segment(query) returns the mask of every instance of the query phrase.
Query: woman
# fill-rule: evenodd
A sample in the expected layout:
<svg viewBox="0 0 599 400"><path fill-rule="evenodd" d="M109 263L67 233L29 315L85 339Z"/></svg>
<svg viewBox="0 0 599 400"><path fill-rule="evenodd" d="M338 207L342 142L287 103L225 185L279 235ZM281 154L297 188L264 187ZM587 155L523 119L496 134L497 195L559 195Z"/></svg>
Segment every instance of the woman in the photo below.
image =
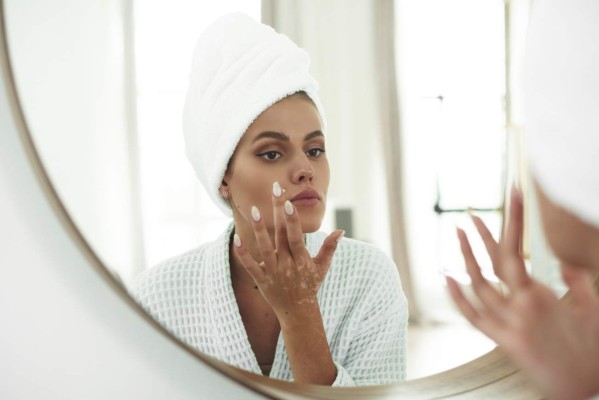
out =
<svg viewBox="0 0 599 400"><path fill-rule="evenodd" d="M550 289L532 279L527 273L519 251L523 225L522 197L516 189L512 193L508 225L502 241L497 244L481 220L475 217L474 222L485 244L497 275L507 286L507 294L496 291L482 276L466 235L458 229L458 235L473 288L482 305L475 307L465 298L455 281L448 277L449 290L460 310L472 324L497 342L514 360L549 399L576 399L599 398L599 296L592 282L599 274L599 99L599 55L596 42L599 35L599 3L594 0L583 0L573 3L566 0L535 1L529 32L526 74L528 157L533 176L546 239L559 261L563 278L570 290L568 303L559 300Z"/></svg>
<svg viewBox="0 0 599 400"><path fill-rule="evenodd" d="M184 128L187 155L204 187L219 207L234 220L217 240L162 263L142 274L134 285L134 295L147 310L176 336L202 352L244 369L279 379L305 383L340 386L381 384L404 380L407 319L407 306L395 265L380 251L364 243L342 237L342 230L326 235L318 231L324 215L329 181L329 167L326 155L324 114L317 93L317 84L308 72L309 56L286 37L242 14L231 14L220 19L203 34L196 48L184 113Z"/></svg>

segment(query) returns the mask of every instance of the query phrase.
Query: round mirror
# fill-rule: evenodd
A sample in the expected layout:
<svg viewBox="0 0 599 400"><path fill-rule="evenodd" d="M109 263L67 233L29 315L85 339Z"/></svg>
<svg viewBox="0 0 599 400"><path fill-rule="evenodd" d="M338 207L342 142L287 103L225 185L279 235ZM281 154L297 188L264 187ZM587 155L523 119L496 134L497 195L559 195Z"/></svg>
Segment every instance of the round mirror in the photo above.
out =
<svg viewBox="0 0 599 400"><path fill-rule="evenodd" d="M229 224L204 194L184 156L180 119L194 42L205 27L227 12L240 10L275 27L309 52L329 122L326 134L331 170L330 198L321 230L345 229L347 236L374 245L396 262L410 309L407 379L419 378L455 367L493 350L494 344L466 324L454 310L445 289L443 275L464 276L453 227L468 224L468 210L475 210L499 233L506 182L514 173L510 168L511 144L506 141L508 126L514 121L509 102L510 57L519 52L518 29L506 32L506 20L520 22L528 7L516 7L515 19L501 0L464 0L448 3L441 0L405 0L383 5L378 2L320 2L228 1L213 5L184 0L169 3L113 0L79 2L64 0L54 2L4 1L10 53L24 112L43 163L64 205L104 264L128 287L142 271L214 238Z"/></svg>

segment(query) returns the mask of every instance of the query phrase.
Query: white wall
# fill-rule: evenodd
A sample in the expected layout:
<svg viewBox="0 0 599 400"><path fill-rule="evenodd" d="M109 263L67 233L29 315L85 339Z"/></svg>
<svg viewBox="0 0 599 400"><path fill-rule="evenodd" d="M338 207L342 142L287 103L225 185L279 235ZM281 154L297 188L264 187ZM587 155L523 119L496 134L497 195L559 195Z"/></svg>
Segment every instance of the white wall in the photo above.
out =
<svg viewBox="0 0 599 400"><path fill-rule="evenodd" d="M0 333L0 399L168 399L237 398L252 399L261 397L242 388L191 356L150 326L100 277L66 233L50 206L27 159L13 120L13 110L7 99L5 81L6 74L0 54L0 241L0 314L3 318Z"/></svg>
<svg viewBox="0 0 599 400"><path fill-rule="evenodd" d="M374 8L371 0L332 0L324 2L295 0L275 5L276 30L285 34L309 53L311 60L310 70L319 84L319 93L327 118L327 155L331 169L331 179L328 195L327 214L323 230L334 229L332 213L336 207L353 209L354 238L372 243L391 256L391 250L386 185L378 107L379 98L375 50L373 45L376 41L373 23Z"/></svg>
<svg viewBox="0 0 599 400"><path fill-rule="evenodd" d="M124 0L57 0L53 1L33 0L5 0L9 45L14 64L17 83L27 120L40 153L58 192L83 233L109 266L117 270L125 280L134 273L134 266L141 263L141 247L139 227L134 226L136 208L131 170L129 140L132 133L128 128L132 116L127 114L126 60L124 54Z"/></svg>

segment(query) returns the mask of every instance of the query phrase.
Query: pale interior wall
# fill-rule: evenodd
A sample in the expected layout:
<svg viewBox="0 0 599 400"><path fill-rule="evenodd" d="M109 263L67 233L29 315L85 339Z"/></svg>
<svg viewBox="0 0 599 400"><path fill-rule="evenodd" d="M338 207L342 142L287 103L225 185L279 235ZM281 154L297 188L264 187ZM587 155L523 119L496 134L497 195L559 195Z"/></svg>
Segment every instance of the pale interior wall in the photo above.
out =
<svg viewBox="0 0 599 400"><path fill-rule="evenodd" d="M378 86L373 44L375 40L373 27L372 2L368 0L356 0L349 3L342 0L333 0L325 2L307 1L294 1L276 5L274 18L276 22L275 28L288 36L308 52L311 58L310 70L319 84L319 91L327 119L327 154L331 168L331 179L328 196L328 214L333 213L335 208L352 208L354 221L354 238L374 244L391 256L390 236L385 175L376 92ZM325 224L324 231L333 228L330 214Z"/></svg>
<svg viewBox="0 0 599 400"><path fill-rule="evenodd" d="M133 185L131 181L128 122L131 115L127 114L123 28L123 0L59 0L50 2L37 0L9 0L4 2L7 14L9 42L18 87L28 123L38 150L53 182L67 209L84 235L104 261L126 280L134 273L134 266L141 263L140 243L134 238L141 238L133 219Z"/></svg>
<svg viewBox="0 0 599 400"><path fill-rule="evenodd" d="M0 399L15 399L73 400L138 399L152 400L175 399L259 399L264 398L235 382L196 358L152 326L104 280L79 247L66 232L40 183L17 131L13 103L9 100L5 79L8 75L0 61L0 241L3 245L0 254L0 314L3 318L0 333L0 372Z"/></svg>

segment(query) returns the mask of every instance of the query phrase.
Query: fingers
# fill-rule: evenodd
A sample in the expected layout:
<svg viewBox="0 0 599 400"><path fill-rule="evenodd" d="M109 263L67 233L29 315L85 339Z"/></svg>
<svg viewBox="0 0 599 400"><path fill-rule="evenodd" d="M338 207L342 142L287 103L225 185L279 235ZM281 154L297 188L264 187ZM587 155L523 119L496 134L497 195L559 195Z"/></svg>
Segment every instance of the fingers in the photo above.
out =
<svg viewBox="0 0 599 400"><path fill-rule="evenodd" d="M457 234L460 245L460 248L466 265L467 271L471 278L474 285L485 281L485 280L480 271L480 268L474 256L470 245L465 232L461 229L457 227Z"/></svg>
<svg viewBox="0 0 599 400"><path fill-rule="evenodd" d="M272 199L274 223L275 247L279 256L285 256L290 253L289 245L287 236L286 217L284 209L285 199L283 195L283 190L278 182L273 183Z"/></svg>
<svg viewBox="0 0 599 400"><path fill-rule="evenodd" d="M501 278L501 272L496 268L499 264L499 244L494 240L493 236L487 227L482 220L482 219L475 215L471 215L471 218L484 244L488 254L491 259L494 271L497 276Z"/></svg>
<svg viewBox="0 0 599 400"><path fill-rule="evenodd" d="M472 325L476 326L478 321L479 315L477 311L464 296L456 281L452 278L446 275L446 279L448 286L449 292L454 302L462 314Z"/></svg>
<svg viewBox="0 0 599 400"><path fill-rule="evenodd" d="M566 284L571 290L570 292L576 305L584 309L591 309L596 308L599 304L599 296L598 296L594 286L592 277L585 271L577 267L566 265L561 265L562 276Z"/></svg>
<svg viewBox="0 0 599 400"><path fill-rule="evenodd" d="M238 256L241 262L244 267L252 277L256 283L263 281L265 276L264 271L264 267L257 263L253 258L247 249L243 244L239 236L236 233L234 236L234 249Z"/></svg>
<svg viewBox="0 0 599 400"><path fill-rule="evenodd" d="M522 197L518 189L513 188L511 194L511 198L508 222L505 236L500 243L499 247L501 256L501 261L498 266L498 274L507 285L511 291L529 284L531 280L527 273L520 253L520 249L523 226L523 210Z"/></svg>
<svg viewBox="0 0 599 400"><path fill-rule="evenodd" d="M509 217L506 231L506 235L503 241L505 245L506 250L508 250L512 253L519 254L523 227L523 207L521 194L516 188L512 188L510 199L510 204Z"/></svg>
<svg viewBox="0 0 599 400"><path fill-rule="evenodd" d="M277 260L269 234L263 219L259 210L257 207L253 206L251 210L251 216L253 223L253 229L257 244L263 261L268 265L275 266Z"/></svg>
<svg viewBox="0 0 599 400"><path fill-rule="evenodd" d="M488 282L483 276L477 261L473 253L467 237L463 230L458 228L457 231L461 249L466 265L467 271L472 281L472 287L475 293L482 303L487 309L501 318L503 314L504 299Z"/></svg>
<svg viewBox="0 0 599 400"><path fill-rule="evenodd" d="M288 241L288 245L292 256L297 265L304 265L310 256L304 242L304 235L301 226L301 222L297 211L292 203L288 199L284 204L284 208L286 220L285 224L286 226L286 233Z"/></svg>
<svg viewBox="0 0 599 400"><path fill-rule="evenodd" d="M301 226L301 221L296 209L290 201L285 201L284 208L286 216L287 234L290 251L295 262L298 267L310 264L308 261L311 257L304 243L304 235ZM326 270L319 270L325 273L330 264L338 243L345 233L343 230L338 230L329 235L324 241L317 255L313 260L315 264L321 267L326 267Z"/></svg>
<svg viewBox="0 0 599 400"><path fill-rule="evenodd" d="M471 324L482 331L486 335L495 340L500 336L503 326L501 322L490 314L483 312L479 312L466 298L463 294L457 283L453 278L446 276L446 279L450 295L461 313Z"/></svg>
<svg viewBox="0 0 599 400"><path fill-rule="evenodd" d="M329 235L324 241L317 255L314 259L314 262L321 267L326 268L320 272L326 273L331 264L332 258L337 248L339 242L343 237L346 231L342 230L337 230Z"/></svg>

